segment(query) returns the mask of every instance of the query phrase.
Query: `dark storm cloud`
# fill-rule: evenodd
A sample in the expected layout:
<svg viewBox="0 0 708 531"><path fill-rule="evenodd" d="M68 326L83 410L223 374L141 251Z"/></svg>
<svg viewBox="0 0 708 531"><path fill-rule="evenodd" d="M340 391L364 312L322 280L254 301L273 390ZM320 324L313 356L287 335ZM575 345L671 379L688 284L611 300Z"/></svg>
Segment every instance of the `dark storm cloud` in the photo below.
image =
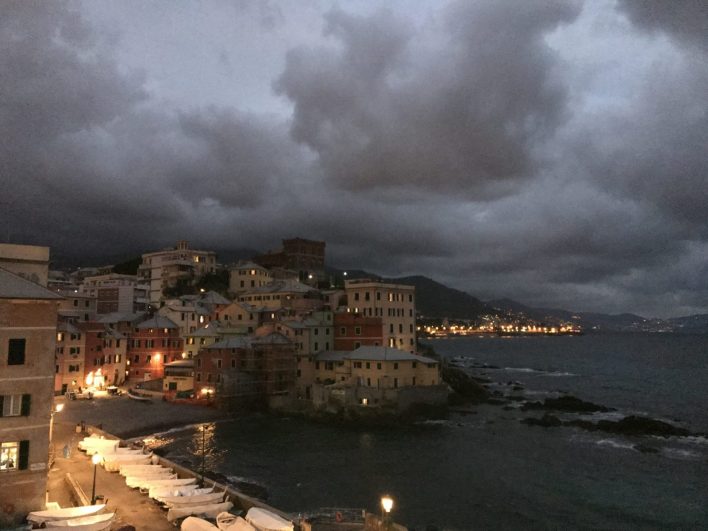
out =
<svg viewBox="0 0 708 531"><path fill-rule="evenodd" d="M685 43L702 47L704 50L708 50L708 4L703 0L675 0L671 1L655 0L620 0L619 6L629 17L633 22L639 26L652 31L662 31Z"/></svg>
<svg viewBox="0 0 708 531"><path fill-rule="evenodd" d="M282 237L301 236L326 240L330 264L345 268L365 268L384 275L425 274L482 297L510 296L529 303L583 310L635 311L661 315L706 311L708 253L706 164L708 71L698 30L673 21L671 13L655 4L648 20L644 3L616 4L557 2L453 2L416 17L387 10L364 13L356 8L297 12L303 31L289 26L293 15L286 4L243 1L237 14L275 38L298 36L284 60L269 70L279 97L261 94L269 87L247 86L249 71L231 40L216 38L194 17L195 32L184 46L204 45L177 77L180 62L173 57L165 70L147 65L137 74L119 53L121 40L135 37L120 27L109 43L71 4L32 1L0 4L0 69L0 132L7 141L0 144L0 238L8 228L14 242L51 244L54 254L97 256L161 248L183 237L204 248L277 248ZM210 48L217 69L241 88L232 105L210 105L208 95L213 80L185 79L207 63L200 60ZM145 42L145 28L154 26L154 37L174 28L158 26L170 4L141 4L151 20L128 49L134 54ZM256 105L270 101L293 115L255 114L241 95L260 93ZM172 38L164 53L190 53ZM195 91L200 91L198 101L186 105Z"/></svg>
<svg viewBox="0 0 708 531"><path fill-rule="evenodd" d="M579 12L579 6L569 2L458 2L447 9L441 21L432 21L415 32L410 24L385 10L363 18L335 10L326 15L326 32L339 46L295 49L288 54L285 70L275 87L294 102L293 138L315 150L326 173L346 190L417 187L428 192L446 192L478 198L509 193L519 179L531 176L539 167L532 153L535 142L553 133L565 111L565 90L550 73L554 63L553 52L544 44L543 35L563 23L571 22Z"/></svg>
<svg viewBox="0 0 708 531"><path fill-rule="evenodd" d="M189 231L190 216L204 216L201 206L214 210L216 204L251 208L263 201L276 185L288 187L287 176L303 174L303 150L287 139L287 127L277 120L214 108L175 113L161 108L144 89L145 76L119 70L105 44L80 15L65 3L16 2L3 4L0 19L0 67L5 74L0 82L0 133L6 140L0 148L3 193L1 197L0 224L13 240L74 247L88 255L163 245L179 236L178 231Z"/></svg>

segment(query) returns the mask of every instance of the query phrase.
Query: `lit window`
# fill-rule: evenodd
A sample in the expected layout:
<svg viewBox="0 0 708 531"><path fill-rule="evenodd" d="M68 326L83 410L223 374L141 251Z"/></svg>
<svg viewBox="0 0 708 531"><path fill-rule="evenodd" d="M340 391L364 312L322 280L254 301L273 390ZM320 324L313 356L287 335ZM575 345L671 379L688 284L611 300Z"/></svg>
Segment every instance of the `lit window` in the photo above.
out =
<svg viewBox="0 0 708 531"><path fill-rule="evenodd" d="M0 445L0 471L7 470L17 470L19 467L19 442L5 442Z"/></svg>

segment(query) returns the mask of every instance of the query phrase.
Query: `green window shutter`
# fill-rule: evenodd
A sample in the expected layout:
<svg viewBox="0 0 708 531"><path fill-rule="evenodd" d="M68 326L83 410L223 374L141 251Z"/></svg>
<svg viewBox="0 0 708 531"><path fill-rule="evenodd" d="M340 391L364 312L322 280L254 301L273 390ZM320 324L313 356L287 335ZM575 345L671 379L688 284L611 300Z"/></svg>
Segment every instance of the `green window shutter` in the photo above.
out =
<svg viewBox="0 0 708 531"><path fill-rule="evenodd" d="M26 440L21 440L19 447L19 470L25 470L28 468L29 454L29 445L30 441Z"/></svg>
<svg viewBox="0 0 708 531"><path fill-rule="evenodd" d="M21 415L24 416L29 416L30 414L31 395L29 394L23 394L22 396L21 411Z"/></svg>
<svg viewBox="0 0 708 531"><path fill-rule="evenodd" d="M4 395L0 395L0 417L4 416L3 415Z"/></svg>

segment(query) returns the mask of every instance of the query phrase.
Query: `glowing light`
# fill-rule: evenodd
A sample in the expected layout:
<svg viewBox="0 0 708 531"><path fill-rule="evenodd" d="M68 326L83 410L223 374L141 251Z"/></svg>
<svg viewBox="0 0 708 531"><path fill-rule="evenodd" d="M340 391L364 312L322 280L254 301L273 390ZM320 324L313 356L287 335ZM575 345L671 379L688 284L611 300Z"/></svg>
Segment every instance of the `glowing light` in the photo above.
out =
<svg viewBox="0 0 708 531"><path fill-rule="evenodd" d="M93 384L94 374L92 370L86 377L85 380L86 385L90 385L89 386Z"/></svg>
<svg viewBox="0 0 708 531"><path fill-rule="evenodd" d="M63 410L64 406L65 405L60 403L55 406L55 411L57 412L61 412Z"/></svg>
<svg viewBox="0 0 708 531"><path fill-rule="evenodd" d="M394 504L393 499L389 496L385 496L381 498L381 504L385 512L389 514L392 509Z"/></svg>
<svg viewBox="0 0 708 531"><path fill-rule="evenodd" d="M153 359L154 359L155 362L159 362L161 358L161 354L160 353L156 353Z"/></svg>
<svg viewBox="0 0 708 531"><path fill-rule="evenodd" d="M91 460L94 465L98 465L99 464L103 461L103 457L99 454L97 453L93 455Z"/></svg>

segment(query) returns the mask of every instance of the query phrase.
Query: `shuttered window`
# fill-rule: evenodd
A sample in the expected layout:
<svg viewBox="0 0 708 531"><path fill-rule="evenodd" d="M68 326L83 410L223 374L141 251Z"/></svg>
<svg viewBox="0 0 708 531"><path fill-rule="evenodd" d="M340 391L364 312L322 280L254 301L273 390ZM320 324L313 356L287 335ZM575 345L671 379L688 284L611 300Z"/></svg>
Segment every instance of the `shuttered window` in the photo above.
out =
<svg viewBox="0 0 708 531"><path fill-rule="evenodd" d="M9 441L0 443L0 472L12 470L24 470L28 468L29 454L29 440L24 440L22 441Z"/></svg>
<svg viewBox="0 0 708 531"><path fill-rule="evenodd" d="M8 395L0 396L0 417L23 416L28 416L30 413L30 407L31 395L27 394L23 395Z"/></svg>

